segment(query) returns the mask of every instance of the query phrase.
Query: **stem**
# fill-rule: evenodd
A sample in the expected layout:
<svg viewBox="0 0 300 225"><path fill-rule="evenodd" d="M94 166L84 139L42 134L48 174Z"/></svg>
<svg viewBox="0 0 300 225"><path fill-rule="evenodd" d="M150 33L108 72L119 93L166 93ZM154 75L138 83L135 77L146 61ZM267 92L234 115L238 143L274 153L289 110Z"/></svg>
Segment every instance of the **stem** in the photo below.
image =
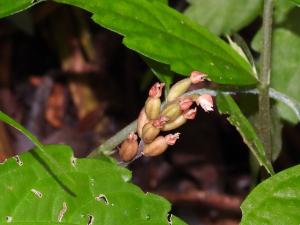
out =
<svg viewBox="0 0 300 225"><path fill-rule="evenodd" d="M126 139L131 132L135 132L137 128L137 120L135 120L128 125L113 136L110 138L96 149L89 154L88 157L91 158L96 158L102 155L109 155L112 151L114 149L125 139Z"/></svg>
<svg viewBox="0 0 300 225"><path fill-rule="evenodd" d="M259 89L259 132L264 146L267 159L271 161L272 157L271 128L271 118L270 105L269 90L271 71L271 58L272 36L272 28L273 0L264 0L263 24L263 45L261 59L261 71L259 75L260 84Z"/></svg>

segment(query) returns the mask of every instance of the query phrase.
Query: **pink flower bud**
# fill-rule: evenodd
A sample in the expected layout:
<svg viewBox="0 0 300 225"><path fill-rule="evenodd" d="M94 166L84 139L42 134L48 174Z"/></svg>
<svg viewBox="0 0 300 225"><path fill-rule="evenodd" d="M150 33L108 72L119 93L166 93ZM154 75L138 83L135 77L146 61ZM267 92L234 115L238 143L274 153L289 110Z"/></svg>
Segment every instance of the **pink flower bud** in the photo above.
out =
<svg viewBox="0 0 300 225"><path fill-rule="evenodd" d="M153 125L153 126L160 129L163 128L163 127L168 120L169 119L165 116L161 116L161 117L155 120L154 119L152 123Z"/></svg>
<svg viewBox="0 0 300 225"><path fill-rule="evenodd" d="M193 109L191 109L185 112L183 115L185 119L192 120L195 118L197 112L197 108L196 107Z"/></svg>
<svg viewBox="0 0 300 225"><path fill-rule="evenodd" d="M138 149L137 135L136 134L132 132L133 133L130 133L126 140L123 141L119 149L119 154L122 160L126 162L130 161L136 156Z"/></svg>
<svg viewBox="0 0 300 225"><path fill-rule="evenodd" d="M165 139L168 145L174 145L176 142L178 138L179 140L180 133L176 133L174 134L170 134L165 136Z"/></svg>
<svg viewBox="0 0 300 225"><path fill-rule="evenodd" d="M192 105L193 103L193 99L189 97L186 97L179 100L180 111L181 109L181 111L185 111L189 109Z"/></svg>
<svg viewBox="0 0 300 225"><path fill-rule="evenodd" d="M200 105L203 109L205 112L212 111L213 111L213 100L211 95L207 94L202 94L204 95L199 96L197 100L196 101L197 105Z"/></svg>
<svg viewBox="0 0 300 225"><path fill-rule="evenodd" d="M200 82L203 82L207 76L208 75L198 71L193 71L190 76L190 79L193 84L196 84Z"/></svg>
<svg viewBox="0 0 300 225"><path fill-rule="evenodd" d="M164 83L157 83L159 82L156 83L150 88L149 93L149 97L151 97L160 98L162 94L162 90L165 85Z"/></svg>

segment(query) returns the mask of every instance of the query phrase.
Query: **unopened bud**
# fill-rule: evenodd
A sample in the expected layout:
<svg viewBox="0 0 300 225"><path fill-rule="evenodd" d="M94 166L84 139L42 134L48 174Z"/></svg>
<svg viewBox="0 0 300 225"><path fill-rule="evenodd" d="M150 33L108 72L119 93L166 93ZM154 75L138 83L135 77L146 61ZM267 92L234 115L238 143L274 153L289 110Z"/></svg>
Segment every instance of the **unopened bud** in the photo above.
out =
<svg viewBox="0 0 300 225"><path fill-rule="evenodd" d="M164 83L157 83L159 82L156 83L150 88L149 93L149 97L160 98L162 94L162 90L165 85Z"/></svg>
<svg viewBox="0 0 300 225"><path fill-rule="evenodd" d="M173 121L185 111L189 109L193 103L193 99L189 97L183 97L185 98L180 98L179 100L169 104L165 108L161 113L161 115L165 116L169 119L168 122L169 122Z"/></svg>
<svg viewBox="0 0 300 225"><path fill-rule="evenodd" d="M185 118L183 114L179 116L173 121L166 123L162 129L160 130L164 131L168 131L176 129L186 123L187 119Z"/></svg>
<svg viewBox="0 0 300 225"><path fill-rule="evenodd" d="M145 109L143 108L140 113L137 120L137 131L140 138L142 137L142 130L145 124L149 122L149 118L148 120L147 116L145 112Z"/></svg>
<svg viewBox="0 0 300 225"><path fill-rule="evenodd" d="M186 97L179 99L179 104L181 111L185 111L189 109L192 105L193 103L193 99L190 97Z"/></svg>
<svg viewBox="0 0 300 225"><path fill-rule="evenodd" d="M200 95L196 101L197 105L200 105L203 109L205 112L212 111L213 111L213 100L211 95L207 94L202 94L204 95Z"/></svg>
<svg viewBox="0 0 300 225"><path fill-rule="evenodd" d="M193 71L190 76L190 79L193 84L198 84L196 83L203 82L206 78L207 76L208 75L198 71Z"/></svg>
<svg viewBox="0 0 300 225"><path fill-rule="evenodd" d="M138 149L137 135L131 132L126 140L124 140L119 149L119 154L122 160L126 162L129 161L130 161L136 156Z"/></svg>
<svg viewBox="0 0 300 225"><path fill-rule="evenodd" d="M148 97L148 98L145 104L145 111L148 118L150 120L156 119L159 116L160 112L161 102L160 98L154 97Z"/></svg>
<svg viewBox="0 0 300 225"><path fill-rule="evenodd" d="M185 93L189 88L192 82L190 78L186 78L181 80L176 83L170 88L169 93L167 97L167 101L169 102L173 101L178 97Z"/></svg>
<svg viewBox="0 0 300 225"><path fill-rule="evenodd" d="M179 137L179 133L175 133L177 134L170 134L164 137L162 136L157 137L152 143L144 145L143 154L146 156L157 156L161 154L166 151L169 145L174 145L176 141Z"/></svg>
<svg viewBox="0 0 300 225"><path fill-rule="evenodd" d="M177 101L172 103L171 103L164 108L161 113L161 115L167 117L169 120L169 122L175 120L182 112L180 108L180 106L178 102Z"/></svg>
<svg viewBox="0 0 300 225"><path fill-rule="evenodd" d="M164 126L168 119L167 117L161 116L161 117L155 120L149 122L145 124L142 130L142 139L144 142L145 143L150 143L157 137L160 132L160 131Z"/></svg>
<svg viewBox="0 0 300 225"><path fill-rule="evenodd" d="M180 134L181 133L176 133L174 134L170 134L165 136L165 139L168 145L174 145L179 138Z"/></svg>
<svg viewBox="0 0 300 225"><path fill-rule="evenodd" d="M162 94L162 90L165 84L164 83L160 83L156 82L150 89L149 92L149 96L145 104L145 111L148 118L150 120L156 119L159 116L160 112L161 102L160 98Z"/></svg>
<svg viewBox="0 0 300 225"><path fill-rule="evenodd" d="M167 122L161 130L164 131L168 131L173 130L178 128L187 122L187 120L191 120L195 118L197 112L197 108L192 109L188 110L181 115L177 117L174 121L168 122Z"/></svg>
<svg viewBox="0 0 300 225"><path fill-rule="evenodd" d="M193 109L191 109L187 111L183 114L184 118L186 118L188 120L193 120L195 117L197 112L197 108L196 107Z"/></svg>

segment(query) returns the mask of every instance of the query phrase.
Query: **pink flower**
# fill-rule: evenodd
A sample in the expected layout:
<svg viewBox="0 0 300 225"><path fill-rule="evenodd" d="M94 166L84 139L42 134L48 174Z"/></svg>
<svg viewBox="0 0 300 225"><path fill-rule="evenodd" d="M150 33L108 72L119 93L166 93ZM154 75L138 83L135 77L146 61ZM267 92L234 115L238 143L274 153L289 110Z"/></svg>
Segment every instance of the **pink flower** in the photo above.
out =
<svg viewBox="0 0 300 225"><path fill-rule="evenodd" d="M150 88L149 93L149 97L151 97L160 98L162 94L162 90L165 85L164 83L157 83L159 82L156 83Z"/></svg>
<svg viewBox="0 0 300 225"><path fill-rule="evenodd" d="M174 134L170 134L165 136L165 139L168 145L174 145L176 142L178 138L179 140L180 133L176 133Z"/></svg>
<svg viewBox="0 0 300 225"><path fill-rule="evenodd" d="M190 76L190 79L193 84L196 84L200 82L203 82L207 76L208 75L198 71L193 71Z"/></svg>
<svg viewBox="0 0 300 225"><path fill-rule="evenodd" d="M204 95L199 96L197 100L196 99L196 104L201 106L205 112L212 111L213 111L213 100L211 95L207 94L202 94Z"/></svg>

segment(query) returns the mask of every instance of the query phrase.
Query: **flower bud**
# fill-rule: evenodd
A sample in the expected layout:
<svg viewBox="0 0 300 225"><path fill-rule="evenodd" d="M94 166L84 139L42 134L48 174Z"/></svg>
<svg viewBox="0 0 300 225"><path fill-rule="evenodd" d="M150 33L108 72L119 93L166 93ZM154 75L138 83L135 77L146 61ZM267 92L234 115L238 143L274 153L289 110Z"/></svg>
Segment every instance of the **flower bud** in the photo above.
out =
<svg viewBox="0 0 300 225"><path fill-rule="evenodd" d="M189 88L192 82L190 78L186 78L181 80L176 83L170 88L169 93L167 97L167 101L169 102L173 101L178 97L185 93Z"/></svg>
<svg viewBox="0 0 300 225"><path fill-rule="evenodd" d="M197 112L197 108L196 107L193 109L191 109L187 111L183 114L184 118L188 120L193 120L195 117Z"/></svg>
<svg viewBox="0 0 300 225"><path fill-rule="evenodd" d="M126 140L124 140L119 149L119 154L122 160L126 162L130 161L136 156L138 149L137 135L131 132Z"/></svg>
<svg viewBox="0 0 300 225"><path fill-rule="evenodd" d="M156 119L159 115L160 114L161 102L160 98L152 97L148 97L148 98L145 104L145 111L147 116L149 120Z"/></svg>
<svg viewBox="0 0 300 225"><path fill-rule="evenodd" d="M165 152L169 145L174 145L179 137L180 133L175 133L177 134L170 134L164 137L162 136L157 137L152 143L144 145L143 154L146 156L157 156Z"/></svg>
<svg viewBox="0 0 300 225"><path fill-rule="evenodd" d="M161 115L165 116L169 119L168 122L169 122L173 121L185 111L189 109L193 103L193 99L189 97L182 97L184 98L180 98L179 100L169 104L165 108L161 113Z"/></svg>
<svg viewBox="0 0 300 225"><path fill-rule="evenodd" d="M203 82L206 78L207 76L208 75L198 71L193 71L190 76L190 79L193 84L198 84L196 83Z"/></svg>
<svg viewBox="0 0 300 225"><path fill-rule="evenodd" d="M162 94L162 90L165 85L164 83L157 83L159 82L156 83L150 88L149 93L149 97L160 98Z"/></svg>
<svg viewBox="0 0 300 225"><path fill-rule="evenodd" d="M187 120L191 120L195 118L197 110L197 108L193 108L195 109L191 109L185 112L174 120L174 121L166 123L162 129L160 130L165 131L169 131L175 129L176 129L186 123Z"/></svg>
<svg viewBox="0 0 300 225"><path fill-rule="evenodd" d="M212 111L213 111L213 100L211 95L207 94L202 94L204 95L200 95L196 101L196 104L201 106L205 112Z"/></svg>
<svg viewBox="0 0 300 225"><path fill-rule="evenodd" d="M140 138L142 137L142 130L145 124L149 122L149 118L148 120L147 116L145 112L145 109L143 108L140 113L137 120L137 131Z"/></svg>
<svg viewBox="0 0 300 225"><path fill-rule="evenodd" d="M185 111L187 110L192 106L193 102L193 98L191 97L184 97L179 99L179 104L181 111Z"/></svg>
<svg viewBox="0 0 300 225"><path fill-rule="evenodd" d="M150 89L149 92L149 96L145 104L145 111L147 116L149 120L155 119L159 116L160 112L161 102L160 98L162 94L162 90L165 84L164 83L160 83L156 82Z"/></svg>
<svg viewBox="0 0 300 225"><path fill-rule="evenodd" d="M161 115L166 117L170 120L167 121L172 121L176 119L182 112L180 108L180 104L179 106L178 102L174 102L168 105L162 110Z"/></svg>
<svg viewBox="0 0 300 225"><path fill-rule="evenodd" d="M147 145L147 143L151 143L158 135L160 133L160 129L163 127L167 120L167 118L163 116L158 119L151 121L145 124L142 130L142 139Z"/></svg>

